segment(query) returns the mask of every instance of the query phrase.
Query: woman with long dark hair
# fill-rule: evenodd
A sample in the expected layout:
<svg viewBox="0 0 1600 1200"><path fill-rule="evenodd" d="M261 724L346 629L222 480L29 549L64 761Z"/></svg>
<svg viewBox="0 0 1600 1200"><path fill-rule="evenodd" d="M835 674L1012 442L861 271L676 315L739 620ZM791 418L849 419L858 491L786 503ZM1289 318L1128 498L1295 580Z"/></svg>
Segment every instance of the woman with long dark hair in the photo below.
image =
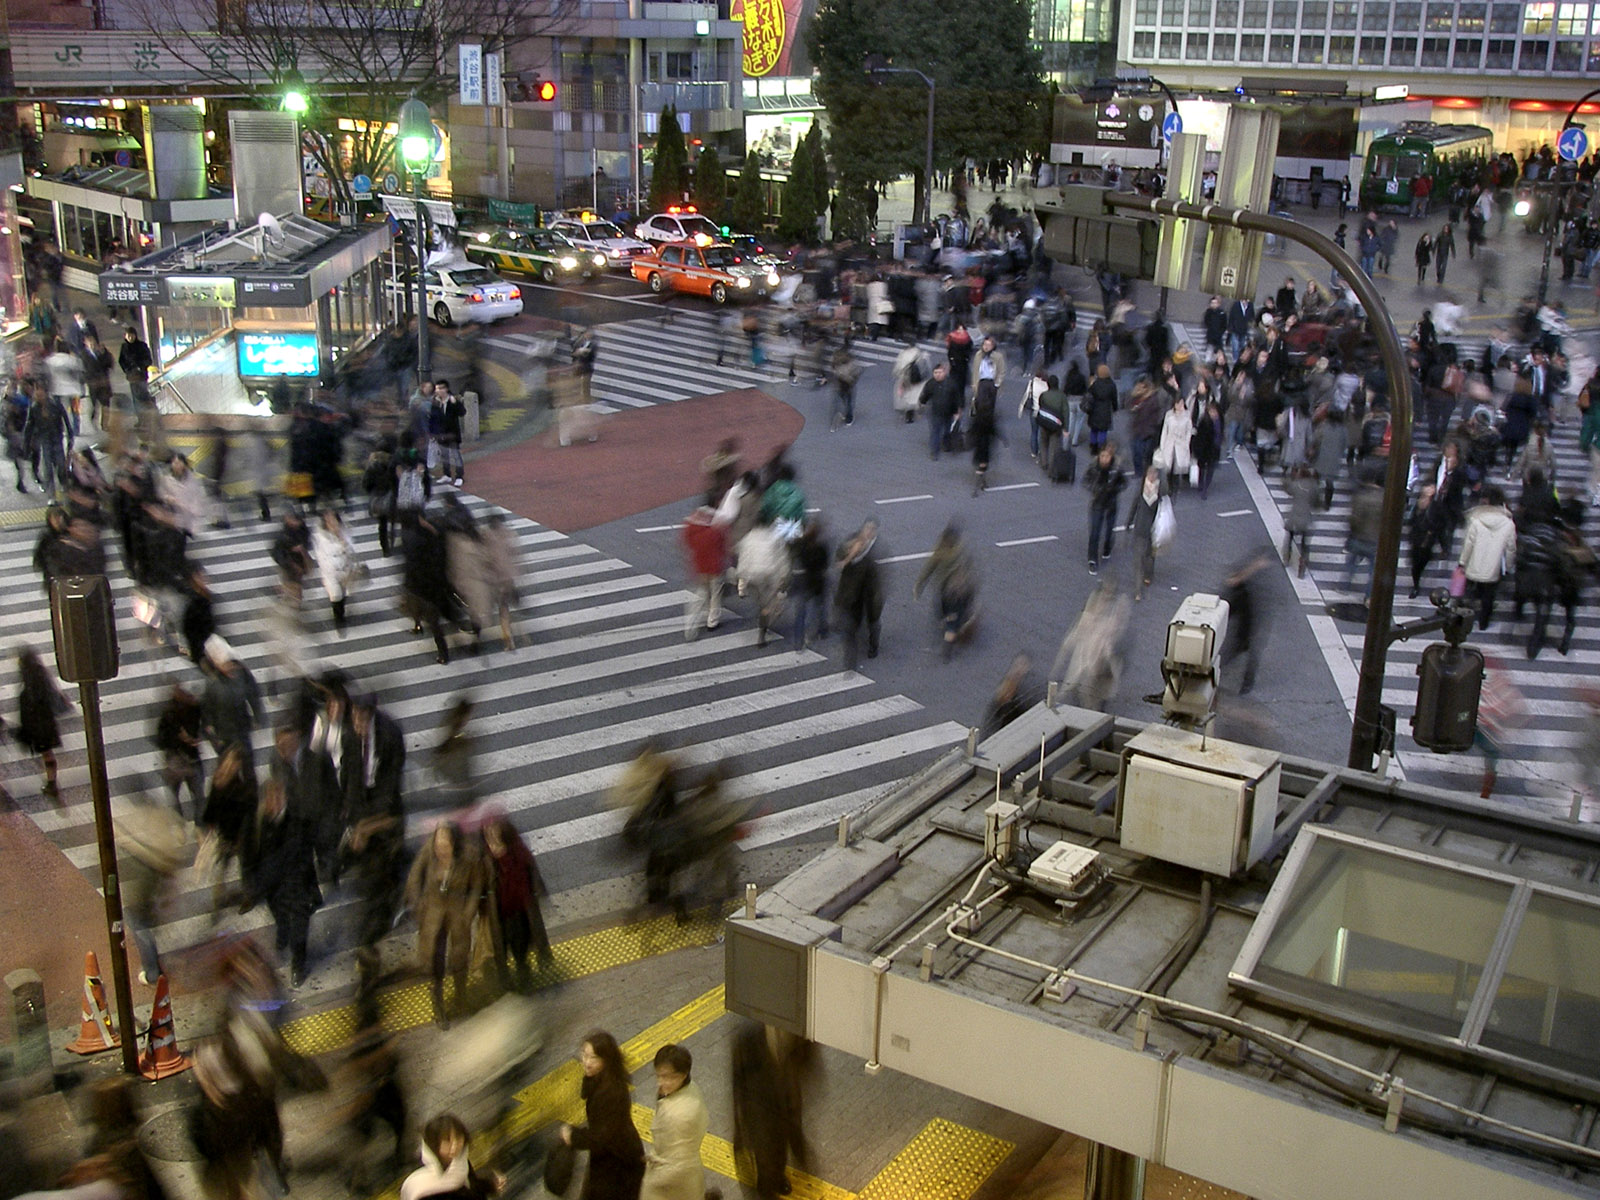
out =
<svg viewBox="0 0 1600 1200"><path fill-rule="evenodd" d="M638 1200L645 1167L643 1144L633 1123L630 1079L617 1042L607 1031L594 1031L582 1043L579 1059L583 1074L581 1094L585 1104L586 1124L579 1126L562 1125L561 1141L579 1150L589 1150L590 1158L581 1200Z"/></svg>
<svg viewBox="0 0 1600 1200"><path fill-rule="evenodd" d="M19 680L17 742L31 754L39 758L43 769L42 794L59 802L55 751L61 744L57 718L58 708L63 707L65 702L35 650L26 646L17 651Z"/></svg>
<svg viewBox="0 0 1600 1200"><path fill-rule="evenodd" d="M540 907L540 894L548 894L533 855L508 818L499 815L483 827L484 846L493 872L493 892L498 920L499 935L494 951L503 986L509 991L513 983L506 960L509 954L511 966L518 972L520 988L528 991L532 982L532 967L529 961L530 951L536 953L540 969L546 969L553 964L552 951Z"/></svg>

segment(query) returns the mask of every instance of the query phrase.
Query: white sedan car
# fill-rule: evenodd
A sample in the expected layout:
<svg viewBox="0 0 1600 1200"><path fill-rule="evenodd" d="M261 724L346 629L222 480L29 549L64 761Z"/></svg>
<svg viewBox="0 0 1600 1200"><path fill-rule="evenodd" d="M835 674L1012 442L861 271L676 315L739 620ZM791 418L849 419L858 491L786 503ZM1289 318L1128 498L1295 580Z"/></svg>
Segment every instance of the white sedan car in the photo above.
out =
<svg viewBox="0 0 1600 1200"><path fill-rule="evenodd" d="M621 229L610 221L600 220L585 221L577 218L563 218L550 222L549 228L563 235L580 248L603 254L609 269L629 270L633 259L652 252L651 244L625 235Z"/></svg>
<svg viewBox="0 0 1600 1200"><path fill-rule="evenodd" d="M434 320L444 326L467 322L488 323L520 315L524 309L520 288L481 266L460 263L447 267L430 267L425 271L426 309ZM416 297L416 281L414 273L387 284L391 295L397 298Z"/></svg>
<svg viewBox="0 0 1600 1200"><path fill-rule="evenodd" d="M636 226L635 235L644 240L656 243L691 241L701 246L706 246L723 239L718 226L692 209L672 207L666 212L647 217Z"/></svg>

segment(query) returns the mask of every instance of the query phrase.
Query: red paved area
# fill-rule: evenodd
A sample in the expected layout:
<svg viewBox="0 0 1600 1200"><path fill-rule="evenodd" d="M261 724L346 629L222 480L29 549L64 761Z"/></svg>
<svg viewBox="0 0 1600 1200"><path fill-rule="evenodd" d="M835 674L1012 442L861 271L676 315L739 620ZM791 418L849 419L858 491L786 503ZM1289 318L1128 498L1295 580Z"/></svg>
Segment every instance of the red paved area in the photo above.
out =
<svg viewBox="0 0 1600 1200"><path fill-rule="evenodd" d="M31 968L40 974L45 988L47 1009L52 1028L63 1028L78 1021L85 952L94 951L99 958L103 981L109 995L111 986L103 903L96 889L77 871L24 813L0 811L0 959L0 977L16 969ZM0 1041L10 1041L14 1035L8 1004L0 1024ZM135 1003L146 990L135 984Z"/></svg>
<svg viewBox="0 0 1600 1200"><path fill-rule="evenodd" d="M755 465L766 461L776 450L795 441L805 421L801 413L758 389L744 389L672 403L625 411L598 419L598 440L560 447L554 430L516 446L471 460L468 469L468 490L515 513L566 533L597 526L695 496L703 487L700 463L724 438L738 437L744 462Z"/></svg>

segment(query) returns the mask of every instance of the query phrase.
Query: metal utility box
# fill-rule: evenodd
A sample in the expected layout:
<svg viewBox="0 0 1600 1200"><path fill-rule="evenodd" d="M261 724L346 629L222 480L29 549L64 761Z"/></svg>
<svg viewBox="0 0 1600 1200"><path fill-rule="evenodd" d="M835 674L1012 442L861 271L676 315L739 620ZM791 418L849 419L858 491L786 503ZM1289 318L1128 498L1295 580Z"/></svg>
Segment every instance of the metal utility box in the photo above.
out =
<svg viewBox="0 0 1600 1200"><path fill-rule="evenodd" d="M1276 753L1164 726L1151 726L1125 743L1119 776L1117 811L1121 845L1126 850L1225 877L1241 873L1258 861L1270 846L1277 816L1282 761Z"/></svg>

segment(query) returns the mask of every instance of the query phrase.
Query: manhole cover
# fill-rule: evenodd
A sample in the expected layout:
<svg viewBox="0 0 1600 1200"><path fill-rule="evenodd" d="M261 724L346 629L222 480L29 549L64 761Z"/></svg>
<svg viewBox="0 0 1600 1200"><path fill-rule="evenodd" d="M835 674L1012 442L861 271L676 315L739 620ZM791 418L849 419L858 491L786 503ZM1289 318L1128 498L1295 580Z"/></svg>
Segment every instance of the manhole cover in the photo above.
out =
<svg viewBox="0 0 1600 1200"><path fill-rule="evenodd" d="M151 1117L140 1130L140 1144L145 1153L159 1160L169 1162L197 1162L202 1158L192 1144L188 1130L188 1105L175 1105Z"/></svg>

